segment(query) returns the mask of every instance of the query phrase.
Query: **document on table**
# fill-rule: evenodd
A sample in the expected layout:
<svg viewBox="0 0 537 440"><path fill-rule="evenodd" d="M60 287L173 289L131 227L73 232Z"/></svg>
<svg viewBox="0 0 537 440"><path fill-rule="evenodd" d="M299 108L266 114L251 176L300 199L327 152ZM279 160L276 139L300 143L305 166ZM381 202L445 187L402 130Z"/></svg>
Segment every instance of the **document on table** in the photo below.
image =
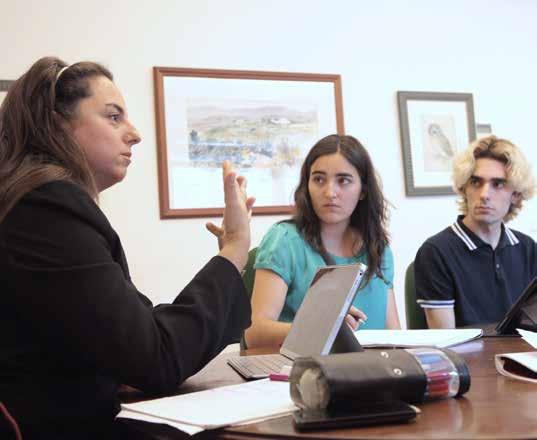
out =
<svg viewBox="0 0 537 440"><path fill-rule="evenodd" d="M537 348L537 333L530 331L521 329L517 329L518 332L526 342L532 346L532 347Z"/></svg>
<svg viewBox="0 0 537 440"><path fill-rule="evenodd" d="M448 347L466 342L482 336L482 329L431 329L429 330L358 330L353 333L363 347L400 347L404 348L424 346L430 346L440 348Z"/></svg>
<svg viewBox="0 0 537 440"><path fill-rule="evenodd" d="M253 422L288 414L297 409L291 400L288 382L272 381L267 379L228 386L187 394L129 404L121 404L122 410L117 417L124 418L131 418L158 423L168 424L192 435L205 429L211 429L224 426Z"/></svg>
<svg viewBox="0 0 537 440"><path fill-rule="evenodd" d="M495 354L495 365L498 372L508 377L533 383L537 383L537 352L523 352L519 353ZM530 331L519 329L517 329L518 332L526 342L535 348L537 348L537 333Z"/></svg>
<svg viewBox="0 0 537 440"><path fill-rule="evenodd" d="M520 353L499 354L495 355L495 364L498 372L508 377L529 382L537 383L537 352L524 352Z"/></svg>

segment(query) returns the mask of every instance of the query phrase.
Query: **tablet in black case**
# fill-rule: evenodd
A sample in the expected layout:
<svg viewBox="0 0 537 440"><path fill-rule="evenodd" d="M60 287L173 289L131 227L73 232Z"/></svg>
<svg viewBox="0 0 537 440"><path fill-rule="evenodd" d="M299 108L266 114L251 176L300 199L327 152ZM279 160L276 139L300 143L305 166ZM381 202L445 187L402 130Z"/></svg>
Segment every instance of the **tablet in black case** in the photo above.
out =
<svg viewBox="0 0 537 440"><path fill-rule="evenodd" d="M497 333L501 335L517 334L516 328L519 328L531 331L537 331L537 277L535 277L529 284L517 300L512 306L503 319L496 328Z"/></svg>
<svg viewBox="0 0 537 440"><path fill-rule="evenodd" d="M295 427L299 430L334 429L356 426L362 426L406 422L415 419L419 410L411 405L401 401L390 401L388 402L377 402L367 403L329 410L299 410L294 412L293 416Z"/></svg>

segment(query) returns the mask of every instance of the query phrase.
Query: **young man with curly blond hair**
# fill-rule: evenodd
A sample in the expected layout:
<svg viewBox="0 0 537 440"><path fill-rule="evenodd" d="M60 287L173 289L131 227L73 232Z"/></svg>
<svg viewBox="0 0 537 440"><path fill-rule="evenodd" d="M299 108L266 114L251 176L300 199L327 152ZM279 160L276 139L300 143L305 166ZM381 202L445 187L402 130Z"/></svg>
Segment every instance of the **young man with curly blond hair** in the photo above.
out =
<svg viewBox="0 0 537 440"><path fill-rule="evenodd" d="M492 135L478 140L455 158L453 168L454 188L459 195L459 206L462 213L453 225L426 240L417 253L414 265L418 303L424 310L429 328L452 328L471 325L481 325L499 321L522 292L531 279L537 275L537 243L530 237L504 225L518 214L524 202L533 196L536 186L530 165L519 148L509 141Z"/></svg>

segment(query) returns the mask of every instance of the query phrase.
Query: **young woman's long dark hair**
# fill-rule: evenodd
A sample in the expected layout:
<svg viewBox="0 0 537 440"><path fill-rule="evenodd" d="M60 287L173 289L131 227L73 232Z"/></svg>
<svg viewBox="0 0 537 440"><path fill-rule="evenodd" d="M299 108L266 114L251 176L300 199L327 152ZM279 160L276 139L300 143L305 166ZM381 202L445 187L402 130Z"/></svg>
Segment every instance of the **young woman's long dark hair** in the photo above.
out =
<svg viewBox="0 0 537 440"><path fill-rule="evenodd" d="M328 265L333 263L322 242L320 221L314 210L308 188L312 164L321 156L339 153L355 167L361 180L363 196L352 213L349 224L359 232L368 257L367 266L366 281L369 281L374 274L384 279L381 264L383 252L389 243L389 235L386 228L388 217L387 203L381 190L378 178L369 155L366 150L358 140L351 136L330 135L318 141L309 152L302 166L301 171L300 181L294 195L296 212L292 220L305 239L323 258Z"/></svg>
<svg viewBox="0 0 537 440"><path fill-rule="evenodd" d="M113 76L106 68L94 62L81 62L69 66L59 58L46 57L36 61L25 74L12 84L0 108L0 223L13 206L24 194L45 183L55 180L69 180L79 185L93 197L97 195L95 183L84 152L64 127L65 122L74 117L77 104L81 99L91 96L90 78L104 76L113 81Z"/></svg>

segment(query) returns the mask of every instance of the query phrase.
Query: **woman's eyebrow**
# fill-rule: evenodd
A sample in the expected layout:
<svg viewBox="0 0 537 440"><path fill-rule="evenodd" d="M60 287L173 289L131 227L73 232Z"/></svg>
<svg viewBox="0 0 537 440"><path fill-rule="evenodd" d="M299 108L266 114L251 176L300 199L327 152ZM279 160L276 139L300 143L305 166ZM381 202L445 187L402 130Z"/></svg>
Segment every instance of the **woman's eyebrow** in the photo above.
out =
<svg viewBox="0 0 537 440"><path fill-rule="evenodd" d="M107 107L112 107L118 112L121 114L124 114L124 109L120 106L118 104L112 103L108 103L104 105Z"/></svg>

